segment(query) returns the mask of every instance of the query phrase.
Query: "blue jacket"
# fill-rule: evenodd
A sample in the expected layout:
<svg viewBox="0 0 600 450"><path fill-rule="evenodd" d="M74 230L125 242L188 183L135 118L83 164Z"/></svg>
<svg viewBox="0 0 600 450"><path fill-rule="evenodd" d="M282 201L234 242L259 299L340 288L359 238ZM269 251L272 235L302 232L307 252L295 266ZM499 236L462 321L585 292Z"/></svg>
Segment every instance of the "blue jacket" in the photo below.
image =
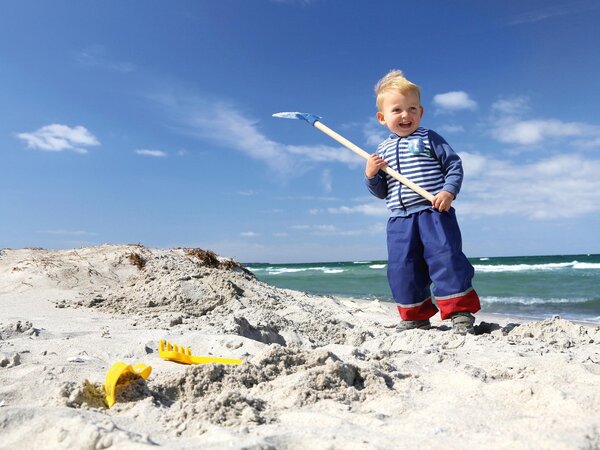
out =
<svg viewBox="0 0 600 450"><path fill-rule="evenodd" d="M459 156L442 137L433 131L420 127L407 137L401 137L393 133L377 147L377 154L388 163L388 167L392 168L434 195L443 190L450 192L456 197L460 190L463 178L462 162ZM431 207L431 203L402 184L394 178L381 171L371 179L365 178L365 183L372 194L379 198L386 199L386 203L391 212L391 216L399 216L404 217L414 213Z"/></svg>

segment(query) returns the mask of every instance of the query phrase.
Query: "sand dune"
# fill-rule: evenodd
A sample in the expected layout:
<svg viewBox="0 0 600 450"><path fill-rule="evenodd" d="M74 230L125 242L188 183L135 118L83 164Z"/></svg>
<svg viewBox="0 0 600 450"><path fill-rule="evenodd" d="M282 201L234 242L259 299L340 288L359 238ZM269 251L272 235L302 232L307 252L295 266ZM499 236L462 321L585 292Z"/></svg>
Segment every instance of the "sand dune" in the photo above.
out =
<svg viewBox="0 0 600 450"><path fill-rule="evenodd" d="M518 449L563 448L600 449L600 328L555 319L529 323L501 316L479 315L475 335L461 336L452 334L447 324L436 319L431 330L396 331L398 318L391 304L318 296L268 286L231 261L194 249L152 249L135 245L103 246L73 250L5 249L0 252L0 448L144 448L158 445L175 449L207 448L304 449L471 448ZM109 367L116 361L148 364L154 369L148 380L136 379L121 387L117 403L110 410L104 405L102 384ZM191 347L194 354L242 358L240 366L208 365L188 366L160 359L157 349L160 338Z"/></svg>

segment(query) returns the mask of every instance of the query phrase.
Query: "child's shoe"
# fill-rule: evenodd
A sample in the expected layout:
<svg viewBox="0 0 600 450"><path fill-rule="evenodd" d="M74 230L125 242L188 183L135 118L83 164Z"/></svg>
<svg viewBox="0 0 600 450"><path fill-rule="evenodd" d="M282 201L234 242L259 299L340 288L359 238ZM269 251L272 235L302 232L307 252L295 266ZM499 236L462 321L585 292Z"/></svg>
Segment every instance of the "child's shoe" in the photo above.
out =
<svg viewBox="0 0 600 450"><path fill-rule="evenodd" d="M452 325L452 329L454 333L462 335L470 334L474 334L474 325L475 317L471 314L467 312L458 312L451 316Z"/></svg>
<svg viewBox="0 0 600 450"><path fill-rule="evenodd" d="M429 320L407 320L405 321L401 321L399 325L396 326L397 331L404 331L414 329L431 329L431 324Z"/></svg>

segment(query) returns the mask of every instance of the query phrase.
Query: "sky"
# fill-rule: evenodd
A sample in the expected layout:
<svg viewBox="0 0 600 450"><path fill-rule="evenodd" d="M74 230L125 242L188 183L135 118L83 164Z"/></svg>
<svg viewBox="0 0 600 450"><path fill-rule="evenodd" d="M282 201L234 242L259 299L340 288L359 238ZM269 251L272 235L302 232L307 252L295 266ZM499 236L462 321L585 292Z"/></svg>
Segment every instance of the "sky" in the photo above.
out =
<svg viewBox="0 0 600 450"><path fill-rule="evenodd" d="M600 253L600 3L595 0L530 0L498 2L476 0L432 1L265 0L133 1L4 0L0 14L0 247L65 249L108 243L138 243L151 247L201 247L243 262L300 262L378 260L386 258L385 228L388 215L384 202L370 195L363 183L364 161L306 122L272 118L273 112L300 111L320 115L323 123L371 154L388 133L376 120L374 84L391 69L399 69L421 88L424 114L421 125L439 132L462 157L465 174L462 191L454 203L463 235L463 249L469 257Z"/></svg>

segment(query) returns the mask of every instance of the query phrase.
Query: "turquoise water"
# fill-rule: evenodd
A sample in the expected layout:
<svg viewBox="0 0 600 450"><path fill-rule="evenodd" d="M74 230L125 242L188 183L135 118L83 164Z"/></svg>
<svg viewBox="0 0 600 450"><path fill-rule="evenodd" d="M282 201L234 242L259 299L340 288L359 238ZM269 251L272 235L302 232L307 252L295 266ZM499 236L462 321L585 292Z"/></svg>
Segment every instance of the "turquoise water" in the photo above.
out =
<svg viewBox="0 0 600 450"><path fill-rule="evenodd" d="M483 312L512 314L539 319L547 318L557 314L566 319L600 323L600 255L562 255L558 256L497 257L470 259L476 271L473 283L481 298ZM387 261L350 261L352 262L285 264L247 264L248 269L254 272L258 279L272 285L312 293L366 299L376 299L393 302L387 282Z"/></svg>

